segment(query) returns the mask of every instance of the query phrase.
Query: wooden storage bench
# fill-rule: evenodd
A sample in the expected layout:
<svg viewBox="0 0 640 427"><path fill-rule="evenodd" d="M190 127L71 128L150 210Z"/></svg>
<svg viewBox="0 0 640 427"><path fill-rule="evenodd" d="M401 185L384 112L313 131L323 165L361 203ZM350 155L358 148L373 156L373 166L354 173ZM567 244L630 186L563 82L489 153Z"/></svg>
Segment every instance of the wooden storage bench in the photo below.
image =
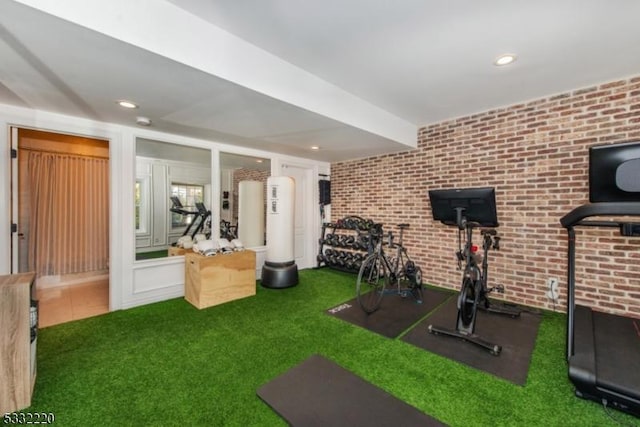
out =
<svg viewBox="0 0 640 427"><path fill-rule="evenodd" d="M200 309L255 295L256 291L256 280L255 276L256 268L255 253L249 249L229 254L219 254L208 257L193 252L185 254L185 299L193 305Z"/></svg>

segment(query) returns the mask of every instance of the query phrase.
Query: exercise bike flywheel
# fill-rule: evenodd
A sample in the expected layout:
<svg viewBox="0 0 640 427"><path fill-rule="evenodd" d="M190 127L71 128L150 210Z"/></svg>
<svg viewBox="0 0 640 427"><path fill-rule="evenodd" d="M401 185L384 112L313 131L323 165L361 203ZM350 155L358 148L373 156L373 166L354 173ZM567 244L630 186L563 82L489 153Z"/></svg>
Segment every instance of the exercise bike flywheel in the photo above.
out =
<svg viewBox="0 0 640 427"><path fill-rule="evenodd" d="M475 284L470 278L465 278L463 284L463 289L459 296L458 305L460 319L464 327L469 327L472 323L475 317L477 305L477 292Z"/></svg>

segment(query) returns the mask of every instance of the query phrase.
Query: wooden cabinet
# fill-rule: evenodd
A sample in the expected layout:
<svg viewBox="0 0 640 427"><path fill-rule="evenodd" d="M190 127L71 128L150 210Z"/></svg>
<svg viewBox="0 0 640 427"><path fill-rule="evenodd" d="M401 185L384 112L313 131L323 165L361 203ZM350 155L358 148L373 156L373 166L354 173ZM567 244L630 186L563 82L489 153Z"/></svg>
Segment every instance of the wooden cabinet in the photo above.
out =
<svg viewBox="0 0 640 427"><path fill-rule="evenodd" d="M31 398L36 377L36 359L37 329L34 329L35 333L32 340L31 332L32 316L36 324L37 308L32 315L31 304L35 291L34 285L35 273L25 273L14 275L0 276L0 414L21 410L31 405Z"/></svg>
<svg viewBox="0 0 640 427"><path fill-rule="evenodd" d="M200 309L220 304L234 300L255 295L256 287L255 270L256 272L255 252L247 250L225 254L219 254L207 257L193 252L185 254L185 299L196 307Z"/></svg>

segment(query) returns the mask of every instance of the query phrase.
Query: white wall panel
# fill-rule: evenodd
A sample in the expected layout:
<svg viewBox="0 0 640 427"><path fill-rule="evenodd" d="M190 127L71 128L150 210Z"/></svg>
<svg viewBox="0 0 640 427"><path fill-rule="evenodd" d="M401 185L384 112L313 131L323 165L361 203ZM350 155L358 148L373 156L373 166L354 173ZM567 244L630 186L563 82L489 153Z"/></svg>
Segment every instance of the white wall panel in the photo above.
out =
<svg viewBox="0 0 640 427"><path fill-rule="evenodd" d="M168 287L173 289L177 294L184 295L184 277L185 271L183 259L181 256L179 262L165 263L167 262L158 262L151 265L139 265L135 267L134 272L133 295L136 296L154 291L162 290L166 291Z"/></svg>
<svg viewBox="0 0 640 427"><path fill-rule="evenodd" d="M109 139L110 159L110 269L109 273L110 287L110 310L119 310L182 296L184 292L184 257L173 257L155 260L135 261L134 187L136 176L136 163L135 142L137 137L168 141L178 144L270 159L272 167L272 174L282 172L280 165L284 163L306 166L328 174L329 163L317 162L214 142L165 134L148 129L128 127L68 116L0 104L0 162L4 163L0 171L0 224L10 224L10 200L9 149L8 126L31 128L54 132ZM8 274L10 270L11 241L8 226L0 228L0 274ZM218 182L220 175L218 162L213 162L209 181L213 183L215 208L219 207L220 189ZM256 253L256 278L260 277L265 255L265 247L252 248ZM308 241L315 242L318 238L317 227L308 227ZM311 185L314 203L309 207L309 212L317 212L316 199L317 185ZM315 218L309 224L317 224L319 220ZM214 221L218 218L214 211Z"/></svg>

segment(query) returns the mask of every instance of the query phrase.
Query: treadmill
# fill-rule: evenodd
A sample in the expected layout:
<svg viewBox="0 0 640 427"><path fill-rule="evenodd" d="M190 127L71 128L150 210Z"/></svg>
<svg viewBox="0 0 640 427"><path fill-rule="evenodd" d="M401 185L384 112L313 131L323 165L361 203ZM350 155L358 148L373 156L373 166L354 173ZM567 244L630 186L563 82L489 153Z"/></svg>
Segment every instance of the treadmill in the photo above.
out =
<svg viewBox="0 0 640 427"><path fill-rule="evenodd" d="M609 227L618 228L623 236L640 236L640 223L611 219L604 220L590 219L596 217L640 216L640 202L598 202L579 206L561 218L560 222L568 233L568 252L567 353L569 377L575 387L575 393L579 397L600 402L605 405L640 417L640 319L637 319L594 311L588 307L575 304L575 261L576 239L575 227Z"/></svg>
<svg viewBox="0 0 640 427"><path fill-rule="evenodd" d="M172 203L172 206L169 211L175 213L185 216L194 216L193 220L187 226L182 235L183 236L189 235L189 233L193 227L190 237L194 238L196 234L200 233L211 216L211 212L207 210L204 204L200 202L195 202L196 210L189 210L184 207L177 196L171 196L170 199ZM194 228L193 228L195 224L197 226Z"/></svg>

